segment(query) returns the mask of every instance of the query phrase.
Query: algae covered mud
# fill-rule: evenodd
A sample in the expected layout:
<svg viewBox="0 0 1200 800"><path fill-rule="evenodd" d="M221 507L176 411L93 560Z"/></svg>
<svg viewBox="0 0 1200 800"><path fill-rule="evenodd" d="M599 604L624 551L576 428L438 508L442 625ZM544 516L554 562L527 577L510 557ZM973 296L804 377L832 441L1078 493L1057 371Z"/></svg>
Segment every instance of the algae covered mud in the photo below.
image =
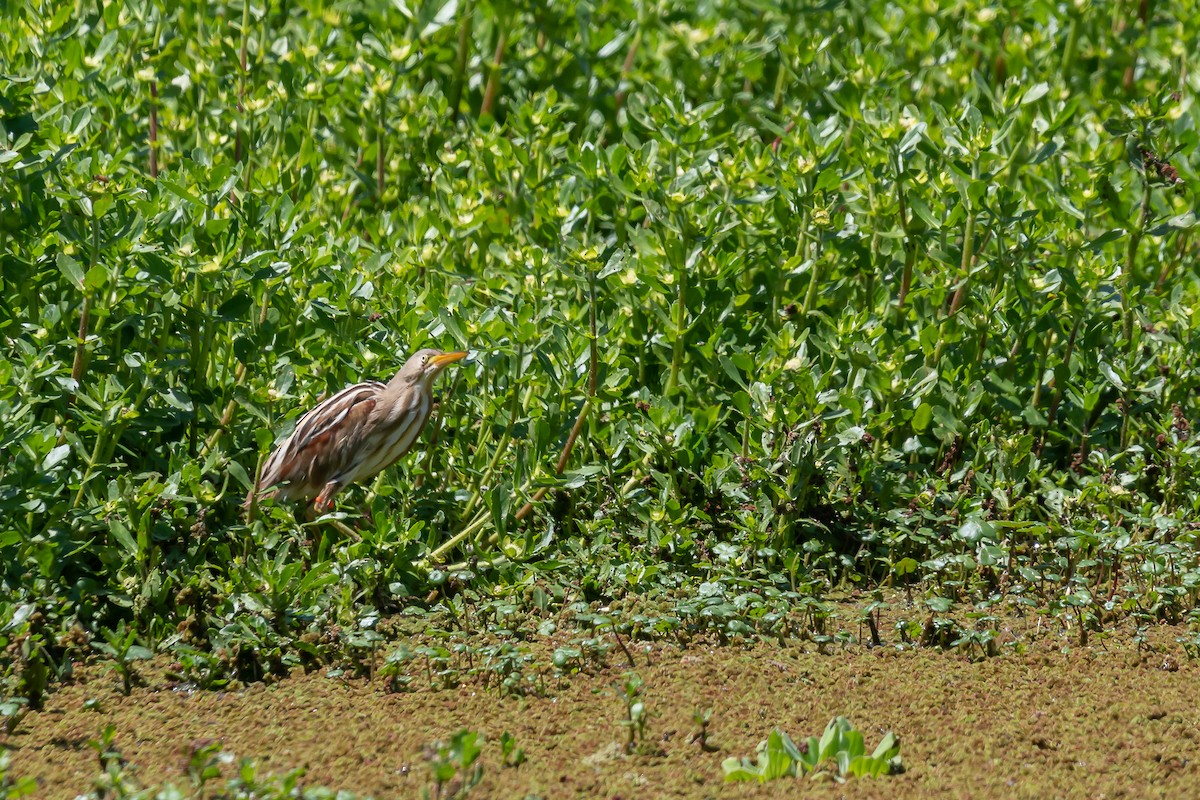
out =
<svg viewBox="0 0 1200 800"><path fill-rule="evenodd" d="M813 3L729 0L341 0L9 1L0 11L0 732L0 793L147 799L168 782L187 794L276 799L322 785L378 796L617 797L794 794L794 781L725 785L723 765L781 729L799 742L845 714L870 745L898 734L905 773L838 787L803 778L803 792L903 796L1199 796L1193 775L1193 662L1200 651L1200 218L1199 15L1189 2L849 0ZM399 464L344 490L323 520L269 499L249 516L241 504L306 409L354 384L388 376L423 347L473 354L440 382L436 415Z"/></svg>
<svg viewBox="0 0 1200 800"><path fill-rule="evenodd" d="M1200 793L1200 764L1194 757L1200 730L1200 683L1195 666L1175 639L1186 631L1168 626L1120 630L1083 646L1049 619L1004 618L999 656L905 645L822 647L801 640L739 646L632 644L570 674L552 666L557 643L547 640L522 647L528 669L545 673L541 691L506 695L497 681L473 677L442 686L414 659L403 692L386 676L330 677L320 670L226 691L198 692L163 679L165 664L155 661L142 669L148 685L123 696L109 673L88 667L50 697L43 712L29 714L5 742L13 751L11 775L37 778L42 798L70 798L92 789L102 761L92 745L111 724L113 748L141 787L190 786L198 755L216 771L205 785L209 797L237 772L241 759L253 759L259 776L302 770L297 787L321 786L376 798L428 796L629 798L782 797L787 796L893 798L956 797L1188 797ZM845 714L873 745L887 729L900 737L904 773L840 784L787 777L762 784L726 784L720 764L726 757L747 757L776 726L799 740ZM454 763L453 741L472 733L480 755L470 768L453 770L439 788L437 769ZM627 689L634 674L645 717L641 729L631 730Z"/></svg>

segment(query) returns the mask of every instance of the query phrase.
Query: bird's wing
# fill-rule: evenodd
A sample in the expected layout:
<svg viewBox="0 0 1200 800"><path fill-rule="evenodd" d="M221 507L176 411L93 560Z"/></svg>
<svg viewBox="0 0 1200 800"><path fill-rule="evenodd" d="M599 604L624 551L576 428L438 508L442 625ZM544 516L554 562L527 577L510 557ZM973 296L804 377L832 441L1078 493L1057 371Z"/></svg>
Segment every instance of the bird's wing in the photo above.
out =
<svg viewBox="0 0 1200 800"><path fill-rule="evenodd" d="M365 382L347 388L324 401L301 417L291 435L276 448L265 465L259 488L265 488L286 481L292 484L319 487L342 471L355 454L355 448L346 444L359 440L363 425L370 416L385 385L378 382Z"/></svg>
<svg viewBox="0 0 1200 800"><path fill-rule="evenodd" d="M348 482L363 480L378 473L395 462L411 448L422 431L429 417L432 398L427 390L405 390L381 400L376 412L376 426L377 434L367 446L362 447L359 457L342 477Z"/></svg>

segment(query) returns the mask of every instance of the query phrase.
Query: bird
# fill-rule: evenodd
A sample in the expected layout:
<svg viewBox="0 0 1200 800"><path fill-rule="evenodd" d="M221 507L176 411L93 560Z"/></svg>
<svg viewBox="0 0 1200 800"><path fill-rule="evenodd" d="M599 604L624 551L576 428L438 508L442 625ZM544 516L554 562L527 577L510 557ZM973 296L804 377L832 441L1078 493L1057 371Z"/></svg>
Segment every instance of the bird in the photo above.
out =
<svg viewBox="0 0 1200 800"><path fill-rule="evenodd" d="M349 386L302 415L291 434L276 445L265 463L259 481L246 500L248 508L257 494L273 488L266 496L286 500L308 500L316 496L312 507L321 514L333 509L335 495L349 484L367 480L393 464L413 446L429 419L432 403L432 383L447 366L468 356L468 351L446 352L429 348L416 351L389 382L368 381Z"/></svg>

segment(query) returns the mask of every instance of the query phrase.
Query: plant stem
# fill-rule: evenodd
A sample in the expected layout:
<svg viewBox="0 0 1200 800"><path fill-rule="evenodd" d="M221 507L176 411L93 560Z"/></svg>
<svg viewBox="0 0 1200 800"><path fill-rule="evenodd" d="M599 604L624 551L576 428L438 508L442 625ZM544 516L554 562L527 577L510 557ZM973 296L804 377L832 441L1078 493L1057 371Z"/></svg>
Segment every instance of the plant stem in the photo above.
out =
<svg viewBox="0 0 1200 800"><path fill-rule="evenodd" d="M876 276L879 266L879 249L881 225L877 223L873 227L869 248L870 258L869 267L864 277L864 285L863 292L864 296L863 307L869 309L873 308L874 289ZM875 181L870 179L867 183L868 197L868 204L873 216L876 208Z"/></svg>
<svg viewBox="0 0 1200 800"><path fill-rule="evenodd" d="M508 34L507 26L503 26L500 31L489 76L480 110L480 118L486 115L494 117L494 106L498 95L501 66L507 44Z"/></svg>
<svg viewBox="0 0 1200 800"><path fill-rule="evenodd" d="M905 262L901 278L897 301L898 310L903 311L907 296L910 290L916 254L916 246L911 234L909 217L901 175L898 172L896 180L897 193L900 221L904 236Z"/></svg>
<svg viewBox="0 0 1200 800"><path fill-rule="evenodd" d="M963 248L960 266L960 282L954 294L946 317L943 321L943 325L950 322L957 314L963 303L969 281L970 272L974 259L974 242L977 213L968 207L963 236ZM940 359L946 341L944 329L939 335L932 361L932 368L937 369L940 363ZM968 202L964 197L964 202Z"/></svg>
<svg viewBox="0 0 1200 800"><path fill-rule="evenodd" d="M672 356L667 384L665 390L666 395L671 395L677 386L679 373L683 359L686 331L686 303L687 273L686 266L680 264L676 272L677 290L675 316L675 333Z"/></svg>
<svg viewBox="0 0 1200 800"><path fill-rule="evenodd" d="M954 294L949 311L949 316L953 317L958 313L964 300L969 280L970 272L974 257L974 241L977 215L972 210L968 210L964 233L963 250L960 268L961 276L960 283Z"/></svg>
<svg viewBox="0 0 1200 800"><path fill-rule="evenodd" d="M1030 402L1032 408L1036 409L1039 405L1044 383L1043 377L1049 353L1055 334L1054 330L1052 329L1047 331L1039 352L1034 377L1034 390L1032 398Z"/></svg>
<svg viewBox="0 0 1200 800"><path fill-rule="evenodd" d="M150 92L151 100L149 114L149 171L152 179L157 181L158 175L157 142L158 125L157 108L158 104L157 97L157 81L153 79L150 83Z"/></svg>
<svg viewBox="0 0 1200 800"><path fill-rule="evenodd" d="M68 402L73 404L78 390L84 377L86 366L86 343L89 333L90 317L93 299L92 293L84 286L77 340L71 375L75 388L68 397ZM95 208L94 203L91 207L92 213L92 242L88 266L89 271L98 263L99 239L99 221L95 214Z"/></svg>
<svg viewBox="0 0 1200 800"><path fill-rule="evenodd" d="M782 112L784 91L786 87L787 73L787 66L786 59L781 58L779 64L772 99L772 108L777 114Z"/></svg>
<svg viewBox="0 0 1200 800"><path fill-rule="evenodd" d="M622 67L617 92L614 99L614 112L618 112L622 109L628 94L627 86L642 38L642 29L638 27L632 40Z"/></svg>
<svg viewBox="0 0 1200 800"><path fill-rule="evenodd" d="M462 9L458 35L458 43L453 80L448 97L449 105L452 116L452 121L457 122L460 115L460 107L463 87L465 82L465 74L471 41L471 33L473 21L473 0L467 0Z"/></svg>
<svg viewBox="0 0 1200 800"><path fill-rule="evenodd" d="M77 391L84 375L85 369L85 349L88 332L92 298L85 288L85 293L83 297L74 360L71 375ZM75 393L74 390L69 397L74 403Z"/></svg>
<svg viewBox="0 0 1200 800"><path fill-rule="evenodd" d="M1069 371L1070 365L1078 334L1085 316L1081 313L1077 318L1068 339L1067 345L1064 352L1063 361L1065 371ZM1058 408L1064 393L1064 388L1056 380L1055 393L1047 413L1047 431L1053 427L1056 417ZM1041 445L1039 444L1038 452L1040 453ZM1044 433L1042 439L1044 443Z"/></svg>
<svg viewBox="0 0 1200 800"><path fill-rule="evenodd" d="M1126 92L1132 92L1135 73L1138 60L1138 54L1136 50L1131 49L1129 53L1131 61L1127 66L1123 78L1123 86ZM1138 3L1138 10L1137 19L1141 24L1144 30L1149 17L1150 5L1150 0L1141 0Z"/></svg>
<svg viewBox="0 0 1200 800"><path fill-rule="evenodd" d="M1134 347L1133 336L1134 310L1134 300L1133 295L1138 287L1137 252L1148 223L1151 205L1151 187L1147 177L1143 181L1143 193L1137 225L1130 234L1123 273L1123 283L1121 296L1122 302L1123 333L1128 354L1132 352Z"/></svg>
<svg viewBox="0 0 1200 800"><path fill-rule="evenodd" d="M469 536L482 528L490 517L490 511L484 508L471 522L458 533L431 552L426 559L418 562L417 567L427 567L432 564L439 562L446 554L450 552Z"/></svg>
<svg viewBox="0 0 1200 800"><path fill-rule="evenodd" d="M508 421L504 431L490 461L480 479L476 484L472 493L459 515L461 518L470 516L476 504L482 496L484 486L489 482L497 467L500 459L508 449L519 406L519 391L516 383L514 382ZM523 358L523 347L518 352L516 363L518 372ZM527 403L532 391L532 385L527 389L524 402Z"/></svg>
<svg viewBox="0 0 1200 800"><path fill-rule="evenodd" d="M109 430L106 419L105 423L97 433L92 452L81 479L80 484L72 504L72 508L78 508L83 499L86 485L89 481L105 445Z"/></svg>
<svg viewBox="0 0 1200 800"><path fill-rule="evenodd" d="M377 126L377 161L376 165L377 179L377 202L382 202L385 186L385 144L384 105L381 101L378 117Z"/></svg>
<svg viewBox="0 0 1200 800"><path fill-rule="evenodd" d="M1143 195L1137 225L1130 235L1124 268L1121 294L1124 342L1126 347L1126 385L1122 398L1122 419L1120 435L1120 445L1123 450L1128 446L1130 417L1134 391L1136 351L1136 343L1134 337L1135 295L1140 287L1140 277L1137 265L1137 252L1148 225L1151 209L1151 187L1148 176L1143 176Z"/></svg>
<svg viewBox="0 0 1200 800"><path fill-rule="evenodd" d="M560 476L565 469L571 453L594 402L598 380L597 317L595 287L595 269L590 269L589 274L589 373L587 389L587 397L578 415L565 443L556 466L555 475ZM542 500L549 491L549 487L542 487L533 496L514 516L517 521L523 520L533 509L534 505Z"/></svg>
<svg viewBox="0 0 1200 800"><path fill-rule="evenodd" d="M202 459L207 455L231 422L237 406L237 400L232 396L243 383L248 370L246 362L242 361L238 365L235 371L233 387L230 387L231 397L218 421L216 429L208 436L198 454L198 458ZM270 293L268 289L264 294L257 325L260 329L264 325L270 305Z"/></svg>
<svg viewBox="0 0 1200 800"><path fill-rule="evenodd" d="M1071 70L1073 66L1079 35L1079 17L1075 14L1071 14L1066 41L1063 50L1063 55L1060 64L1059 74L1065 82L1069 80ZM1073 8L1069 4L1068 9Z"/></svg>
<svg viewBox="0 0 1200 800"><path fill-rule="evenodd" d="M244 143L243 138L244 118L244 102L247 67L247 46L250 2L247 0L243 0L243 10L240 43L240 68L238 78L238 98L237 102L238 120L235 144L235 162L241 162L243 158Z"/></svg>
<svg viewBox="0 0 1200 800"><path fill-rule="evenodd" d="M799 318L805 318L812 309L815 302L816 291L821 275L821 263L818 252L818 257L814 259L810 271L810 282L807 288L799 313Z"/></svg>

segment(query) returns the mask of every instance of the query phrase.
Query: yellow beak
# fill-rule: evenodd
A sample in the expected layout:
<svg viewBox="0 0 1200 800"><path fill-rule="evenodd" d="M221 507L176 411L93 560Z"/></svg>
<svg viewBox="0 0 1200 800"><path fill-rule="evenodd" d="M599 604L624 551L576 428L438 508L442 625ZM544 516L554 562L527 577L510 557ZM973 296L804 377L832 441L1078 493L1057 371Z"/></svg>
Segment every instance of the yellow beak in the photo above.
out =
<svg viewBox="0 0 1200 800"><path fill-rule="evenodd" d="M440 367L456 362L464 358L469 354L468 351L455 351L444 353L434 356L430 359L431 363Z"/></svg>

